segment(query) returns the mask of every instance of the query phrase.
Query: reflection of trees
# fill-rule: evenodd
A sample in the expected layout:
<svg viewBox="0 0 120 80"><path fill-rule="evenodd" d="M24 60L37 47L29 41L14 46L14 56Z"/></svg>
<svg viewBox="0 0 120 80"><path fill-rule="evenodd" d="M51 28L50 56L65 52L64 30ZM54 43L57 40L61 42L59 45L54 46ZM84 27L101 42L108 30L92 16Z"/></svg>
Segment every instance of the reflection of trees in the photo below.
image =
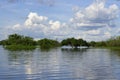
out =
<svg viewBox="0 0 120 80"><path fill-rule="evenodd" d="M49 52L53 50L55 50L59 47L55 48L48 48L44 49L40 48L40 51L43 52Z"/></svg>
<svg viewBox="0 0 120 80"><path fill-rule="evenodd" d="M19 51L21 52L17 51L12 51L14 52L10 51L9 51L8 55L8 59L10 63L11 64L15 65L16 64L27 64L30 60L33 54L31 53L33 52L27 51Z"/></svg>
<svg viewBox="0 0 120 80"><path fill-rule="evenodd" d="M63 64L65 64L70 67L66 68L69 69L73 72L72 75L73 73L72 77L79 78L83 77L83 62L84 58L83 60L84 56L84 53L86 53L88 49L89 48L63 48L61 49L62 55ZM71 68L73 69L70 69Z"/></svg>
<svg viewBox="0 0 120 80"><path fill-rule="evenodd" d="M87 48L62 48L61 50L64 56L65 57L71 59L69 60L73 59L77 59L77 58L81 59L84 52L85 52L89 49Z"/></svg>
<svg viewBox="0 0 120 80"><path fill-rule="evenodd" d="M63 48L62 50L61 48L63 59L66 61L75 62L79 60L80 61L81 61L83 57L83 53L87 51L89 49L85 48L80 48L82 49L78 48L79 49L75 48L77 49L69 48ZM78 63L79 63L79 62L78 61Z"/></svg>
<svg viewBox="0 0 120 80"><path fill-rule="evenodd" d="M62 48L62 50L61 48L62 52L70 52L71 53L76 52L81 53L86 52L88 48Z"/></svg>
<svg viewBox="0 0 120 80"><path fill-rule="evenodd" d="M115 58L115 56L120 58L120 50L116 50L112 49L113 50L110 50L112 58L114 56Z"/></svg>
<svg viewBox="0 0 120 80"><path fill-rule="evenodd" d="M19 70L21 74L33 74L33 69L34 71L33 67L38 68L33 65L37 63L33 63L34 60L33 60L35 56L34 55L33 53L35 53L35 51L8 51L8 60L9 64L13 70L14 71L15 71L19 72ZM27 77L29 77L28 75Z"/></svg>
<svg viewBox="0 0 120 80"><path fill-rule="evenodd" d="M59 59L60 59L57 53L56 54L57 50L56 52L57 49L51 49L53 50L48 52L46 51L41 52L41 50L37 49L36 50L32 52L28 51L29 52L24 51L18 52L20 51L13 51L15 52L9 51L8 54L9 65L16 70L19 70L19 68L21 72L23 69L23 74L29 74L27 75L32 74L36 74L41 73L42 76L42 72L43 74L45 70L46 71L48 72L49 75L49 71L48 71L49 69L50 71L53 70L53 71L55 70L59 71ZM36 77L37 79L37 76L33 76L35 75L31 76L26 76L30 78L34 77L34 78ZM56 65L58 66L55 66Z"/></svg>

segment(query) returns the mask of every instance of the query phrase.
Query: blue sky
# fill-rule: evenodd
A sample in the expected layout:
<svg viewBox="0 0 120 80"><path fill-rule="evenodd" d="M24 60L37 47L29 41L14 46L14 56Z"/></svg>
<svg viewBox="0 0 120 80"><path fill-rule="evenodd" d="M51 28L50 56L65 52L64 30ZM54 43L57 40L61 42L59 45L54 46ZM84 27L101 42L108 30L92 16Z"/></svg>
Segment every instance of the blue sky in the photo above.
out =
<svg viewBox="0 0 120 80"><path fill-rule="evenodd" d="M94 41L105 40L111 37L112 36L116 36L120 35L120 27L119 29L120 21L120 11L120 1L118 0L0 0L0 20L1 18L0 25L0 40L5 39L6 39L9 34L16 33L24 35L30 36L36 39L47 38L57 39L62 40L62 39L70 37L81 38L85 39L89 41L96 40Z"/></svg>

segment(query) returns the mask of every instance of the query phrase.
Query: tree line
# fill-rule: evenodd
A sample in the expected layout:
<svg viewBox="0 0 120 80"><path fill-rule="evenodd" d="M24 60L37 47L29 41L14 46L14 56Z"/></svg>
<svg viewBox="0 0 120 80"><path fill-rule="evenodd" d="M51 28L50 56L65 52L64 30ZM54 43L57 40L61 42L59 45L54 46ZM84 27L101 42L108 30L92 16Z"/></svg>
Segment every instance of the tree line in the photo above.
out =
<svg viewBox="0 0 120 80"><path fill-rule="evenodd" d="M65 39L60 42L56 40L48 39L47 38L41 39L37 41L35 41L32 37L20 35L18 34L12 34L7 37L9 38L1 41L0 40L0 44L7 48L18 49L16 48L21 49L22 47L22 49L26 48L27 49L31 48L29 49L33 48L33 50L36 46L40 46L40 48L45 49L56 47L61 46L71 46L73 48L77 48L81 46L84 46L91 47L89 46L94 47L120 47L120 36L116 37L113 37L105 41L101 41L97 42L94 41L88 42L87 41L82 39L83 38L77 39L73 38L69 38Z"/></svg>
<svg viewBox="0 0 120 80"><path fill-rule="evenodd" d="M17 50L21 49L19 50L24 49L35 49L37 45L38 46L39 44L40 48L44 49L42 48L46 49L45 48L47 49L48 48L56 47L60 45L60 43L58 41L50 39L47 39L47 38L36 41L31 37L27 36L25 36L17 34L12 34L7 37L9 38L1 41L0 40L0 44L4 46L4 48L15 50Z"/></svg>
<svg viewBox="0 0 120 80"><path fill-rule="evenodd" d="M116 36L118 37L112 37L109 39L105 41L97 41L99 42L91 41L90 44L91 46L96 47L120 47L120 36Z"/></svg>
<svg viewBox="0 0 120 80"><path fill-rule="evenodd" d="M86 41L82 39L69 38L65 39L60 42L56 40L48 39L47 38L41 39L37 41L35 41L32 37L20 35L18 34L12 34L7 37L9 38L1 41L0 40L0 44L6 47L6 48L10 48L14 49L19 48L30 48L31 50L31 47L34 48L37 46L40 46L40 48L45 49L56 47L61 46L66 46L64 45L68 46L71 46L73 48L77 48L79 46L89 46L87 42L88 41Z"/></svg>

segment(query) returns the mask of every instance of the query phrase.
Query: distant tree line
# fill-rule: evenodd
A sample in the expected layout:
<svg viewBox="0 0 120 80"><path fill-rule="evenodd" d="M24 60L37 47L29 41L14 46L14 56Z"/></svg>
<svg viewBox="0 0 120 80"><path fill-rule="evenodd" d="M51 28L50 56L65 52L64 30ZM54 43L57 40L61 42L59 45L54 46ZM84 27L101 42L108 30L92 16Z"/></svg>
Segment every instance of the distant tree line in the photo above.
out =
<svg viewBox="0 0 120 80"><path fill-rule="evenodd" d="M16 50L19 49L17 50L22 49L35 49L38 44L40 47L40 48L44 49L42 48L46 49L54 47L56 47L60 46L60 43L58 41L50 39L47 39L47 38L36 41L32 38L28 36L25 36L17 34L12 34L8 36L8 39L0 41L0 44L4 46L4 47L8 49Z"/></svg>
<svg viewBox="0 0 120 80"><path fill-rule="evenodd" d="M40 46L41 49L45 49L52 48L60 46L71 46L73 48L77 48L81 46L85 46L90 47L88 46L97 47L120 47L120 36L116 37L113 37L105 41L101 41L97 42L94 41L88 42L87 41L82 39L81 37L81 39L69 38L65 39L60 42L56 41L58 40L46 39L48 38L41 39L37 41L36 41L32 38L28 36L25 36L17 34L12 34L8 36L8 39L0 41L0 44L7 48L18 49L16 48L21 49L22 47L22 49L26 48L24 49L30 49L28 48L32 49L31 48L35 49L37 47L35 46Z"/></svg>
<svg viewBox="0 0 120 80"><path fill-rule="evenodd" d="M120 36L116 36L118 37L113 37L105 41L97 41L99 42L91 41L90 44L91 46L96 47L120 47Z"/></svg>
<svg viewBox="0 0 120 80"><path fill-rule="evenodd" d="M26 47L35 46L39 45L40 47L40 48L45 49L61 46L66 46L64 45L68 46L71 46L73 48L78 48L80 46L90 46L87 41L86 41L82 39L69 38L65 39L60 42L59 42L56 40L48 39L46 38L36 41L32 38L30 37L17 34L12 34L8 36L8 39L0 41L0 44L6 47L12 48L10 47L14 48L19 47L24 47L22 48Z"/></svg>
<svg viewBox="0 0 120 80"><path fill-rule="evenodd" d="M94 47L118 47L116 48L120 47L120 36L116 36L118 37L112 37L109 39L105 41L96 41L98 42L94 41L88 42L82 39L69 38L65 39L61 42L62 46L66 45L71 46L74 48L76 48L80 46Z"/></svg>

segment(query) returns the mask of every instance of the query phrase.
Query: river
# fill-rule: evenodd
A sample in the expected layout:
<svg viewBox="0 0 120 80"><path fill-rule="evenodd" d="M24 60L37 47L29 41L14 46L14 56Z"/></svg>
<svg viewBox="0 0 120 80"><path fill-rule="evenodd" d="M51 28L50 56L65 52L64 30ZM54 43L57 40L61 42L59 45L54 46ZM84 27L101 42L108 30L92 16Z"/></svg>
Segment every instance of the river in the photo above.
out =
<svg viewBox="0 0 120 80"><path fill-rule="evenodd" d="M38 48L32 51L13 51L5 50L1 45L0 47L0 80L120 80L120 51L115 51L107 49L95 49L91 48L87 49L88 48L79 49L75 50L71 49L63 49L59 48L53 49L47 51L43 50L41 50Z"/></svg>

